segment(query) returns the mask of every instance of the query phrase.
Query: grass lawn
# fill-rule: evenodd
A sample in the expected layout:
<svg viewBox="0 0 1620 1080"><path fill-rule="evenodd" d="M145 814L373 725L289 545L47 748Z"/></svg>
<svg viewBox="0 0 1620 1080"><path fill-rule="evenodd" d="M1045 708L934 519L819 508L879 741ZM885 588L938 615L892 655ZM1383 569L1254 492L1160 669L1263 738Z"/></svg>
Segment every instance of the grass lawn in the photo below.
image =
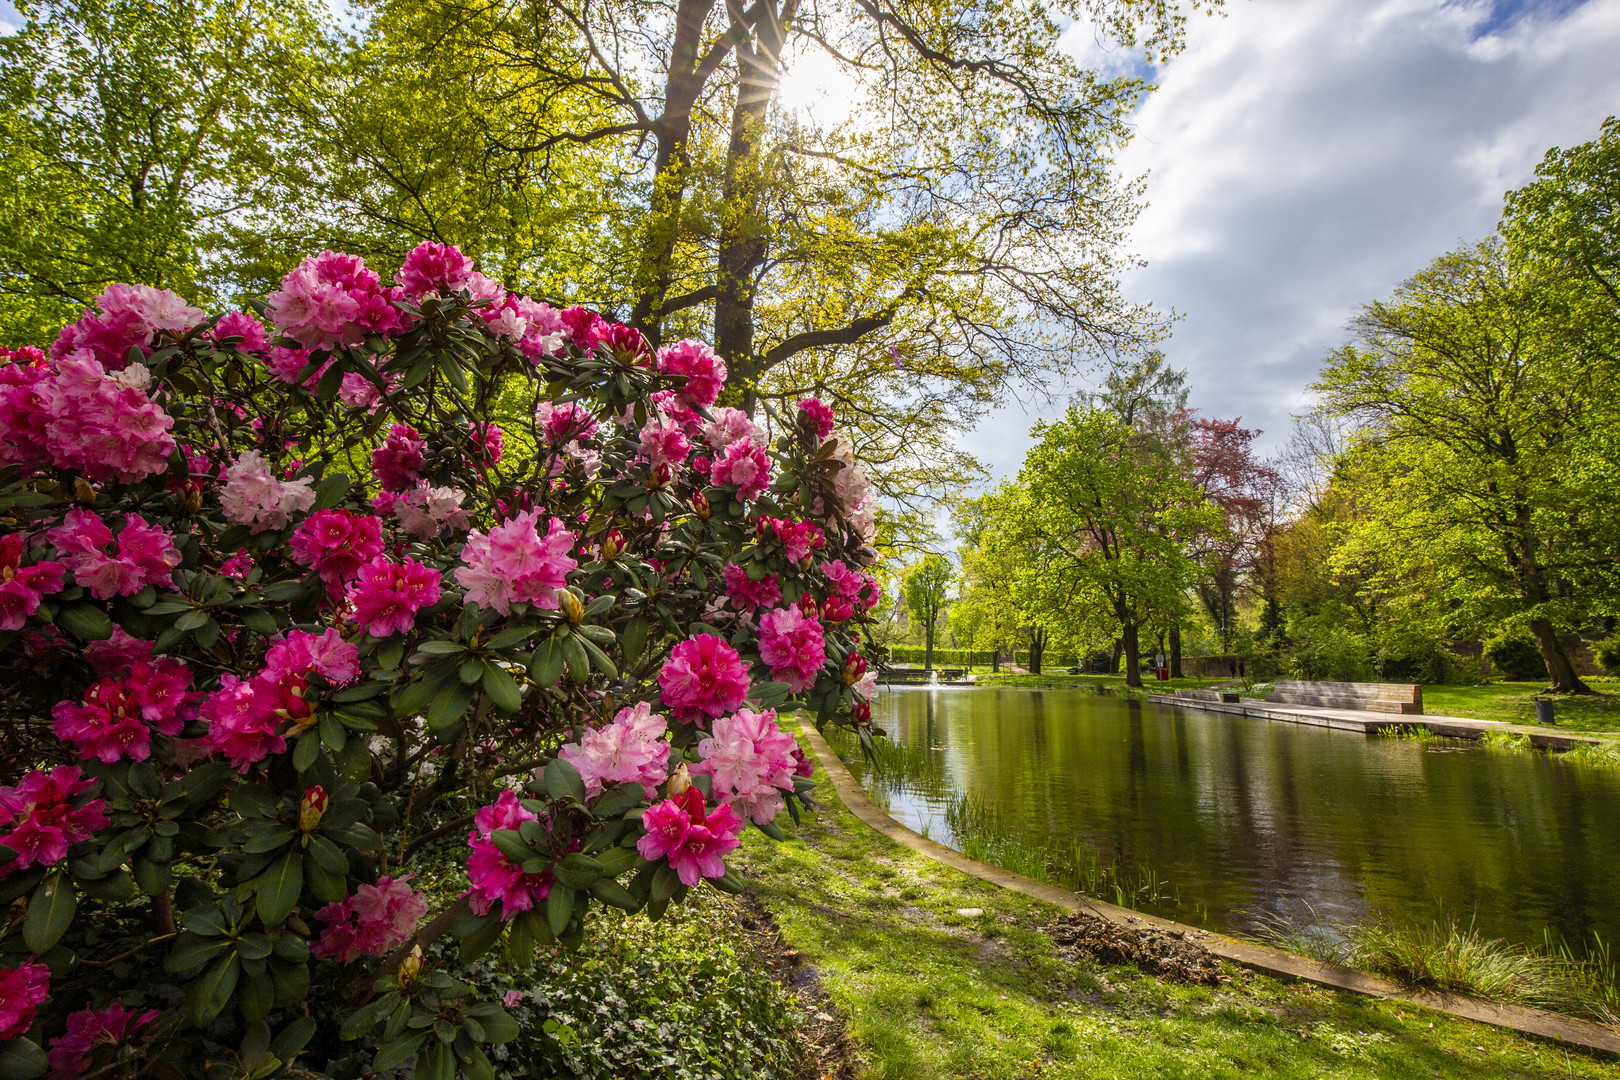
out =
<svg viewBox="0 0 1620 1080"><path fill-rule="evenodd" d="M1433 1012L1305 985L1290 985L1230 967L1231 983L1215 989L1162 982L1130 968L1066 962L1033 926L1057 915L1056 909L932 862L873 831L843 808L818 767L820 810L779 844L750 829L734 862L849 1024L865 1059L865 1080L1024 1080L1028 1078L1363 1078L1382 1080L1500 1077L1610 1077L1620 1079L1620 1066Z"/></svg>
<svg viewBox="0 0 1620 1080"><path fill-rule="evenodd" d="M1428 713L1535 725L1534 697L1546 687L1544 682L1510 682L1502 681L1479 686L1423 685L1424 710ZM1620 680L1609 677L1585 677L1584 681L1597 693L1590 695L1558 695L1553 697L1556 727L1579 731L1620 731Z"/></svg>

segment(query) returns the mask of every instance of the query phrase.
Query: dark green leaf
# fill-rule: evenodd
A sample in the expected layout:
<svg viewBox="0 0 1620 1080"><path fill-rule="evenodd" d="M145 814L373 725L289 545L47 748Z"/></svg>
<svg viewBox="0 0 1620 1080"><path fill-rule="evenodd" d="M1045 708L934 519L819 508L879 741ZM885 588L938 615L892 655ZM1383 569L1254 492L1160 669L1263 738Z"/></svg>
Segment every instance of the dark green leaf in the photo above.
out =
<svg viewBox="0 0 1620 1080"><path fill-rule="evenodd" d="M77 909L77 900L72 883L63 872L50 873L35 891L28 904L27 918L23 925L23 941L34 954L43 954L57 943L69 927Z"/></svg>
<svg viewBox="0 0 1620 1080"><path fill-rule="evenodd" d="M279 858L254 881L259 918L268 928L280 925L297 905L303 884L303 860L299 851L290 851Z"/></svg>

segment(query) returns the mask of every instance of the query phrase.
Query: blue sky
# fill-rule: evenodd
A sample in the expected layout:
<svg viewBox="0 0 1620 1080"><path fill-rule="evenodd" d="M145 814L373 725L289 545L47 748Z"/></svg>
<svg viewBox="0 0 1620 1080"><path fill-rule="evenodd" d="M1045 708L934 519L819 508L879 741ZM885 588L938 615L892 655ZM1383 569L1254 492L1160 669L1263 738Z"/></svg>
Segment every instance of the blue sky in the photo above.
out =
<svg viewBox="0 0 1620 1080"><path fill-rule="evenodd" d="M1547 148L1590 140L1606 116L1620 112L1620 0L1522 0L1499 3L1434 0L1228 0L1224 17L1190 19L1188 48L1154 74L1160 88L1134 114L1136 136L1119 161L1127 175L1147 174L1147 202L1129 246L1149 264L1125 279L1126 294L1180 315L1165 352L1188 372L1194 406L1262 428L1268 451L1286 441L1290 415L1309 408L1308 386L1326 352L1347 340L1345 325L1362 303L1383 297L1432 258L1494 230L1504 193L1527 182ZM1033 419L1054 409L1012 406L988 417L965 443L1001 477L1017 471ZM1122 68L1132 61L1081 39L1087 60Z"/></svg>

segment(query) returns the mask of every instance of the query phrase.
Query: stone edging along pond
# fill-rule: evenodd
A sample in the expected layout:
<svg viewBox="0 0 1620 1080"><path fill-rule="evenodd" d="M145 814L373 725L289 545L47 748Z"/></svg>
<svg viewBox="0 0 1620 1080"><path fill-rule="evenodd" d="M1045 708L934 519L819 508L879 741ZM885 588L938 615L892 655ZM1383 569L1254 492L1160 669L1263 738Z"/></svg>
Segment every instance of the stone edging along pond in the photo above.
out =
<svg viewBox="0 0 1620 1080"><path fill-rule="evenodd" d="M1185 935L1218 957L1281 979L1305 981L1326 987L1403 1002L1612 1056L1620 1056L1620 1031L1599 1024L1524 1006L1493 1003L1459 994L1412 989L1375 975L1329 964L1106 903L975 861L902 825L871 802L859 784L814 726L801 717L800 726L844 806L863 822L903 846L974 877L1072 911L1083 911L1127 928L1152 928Z"/></svg>

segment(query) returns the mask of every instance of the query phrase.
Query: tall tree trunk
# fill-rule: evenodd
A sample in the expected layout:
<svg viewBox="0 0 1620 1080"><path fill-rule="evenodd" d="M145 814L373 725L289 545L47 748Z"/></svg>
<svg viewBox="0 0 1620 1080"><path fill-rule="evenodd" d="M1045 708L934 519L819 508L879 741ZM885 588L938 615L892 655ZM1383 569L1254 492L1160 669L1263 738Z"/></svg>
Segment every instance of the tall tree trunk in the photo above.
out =
<svg viewBox="0 0 1620 1080"><path fill-rule="evenodd" d="M1581 694L1588 694L1593 692L1574 670L1572 662L1550 621L1544 618L1530 620L1529 627L1536 639L1548 671L1551 690L1555 692Z"/></svg>
<svg viewBox="0 0 1620 1080"><path fill-rule="evenodd" d="M779 83L784 40L796 14L797 0L786 0L779 11L774 0L764 0L753 43L737 48L738 86L727 153L724 193L720 216L714 347L728 367L727 397L752 416L756 404L758 380L764 374L754 349L754 302L757 271L767 258L769 229L761 207L761 194L766 182L762 151L768 107Z"/></svg>
<svg viewBox="0 0 1620 1080"><path fill-rule="evenodd" d="M1169 632L1169 656L1170 678L1175 679L1183 678L1182 663L1181 638L1179 626L1173 626Z"/></svg>
<svg viewBox="0 0 1620 1080"><path fill-rule="evenodd" d="M992 673L1000 673L1001 655L1002 645L998 642L994 647L992 653Z"/></svg>
<svg viewBox="0 0 1620 1080"><path fill-rule="evenodd" d="M1047 633L1044 628L1039 628L1031 632L1029 652L1029 673L1034 674L1041 674L1046 644Z"/></svg>
<svg viewBox="0 0 1620 1080"><path fill-rule="evenodd" d="M1115 674L1119 673L1123 647L1122 639L1116 638L1112 642L1110 665L1108 674Z"/></svg>
<svg viewBox="0 0 1620 1080"><path fill-rule="evenodd" d="M1137 624L1133 621L1125 621L1122 626L1122 640L1126 670L1126 686L1139 688L1143 685L1141 676L1138 631Z"/></svg>
<svg viewBox="0 0 1620 1080"><path fill-rule="evenodd" d="M661 321L673 274L674 253L690 163L687 150L691 135L692 111L705 79L699 66L704 27L715 0L679 0L662 112L655 124L654 189L650 198L640 256L632 287L634 299L630 322L642 330L655 346L661 342Z"/></svg>

